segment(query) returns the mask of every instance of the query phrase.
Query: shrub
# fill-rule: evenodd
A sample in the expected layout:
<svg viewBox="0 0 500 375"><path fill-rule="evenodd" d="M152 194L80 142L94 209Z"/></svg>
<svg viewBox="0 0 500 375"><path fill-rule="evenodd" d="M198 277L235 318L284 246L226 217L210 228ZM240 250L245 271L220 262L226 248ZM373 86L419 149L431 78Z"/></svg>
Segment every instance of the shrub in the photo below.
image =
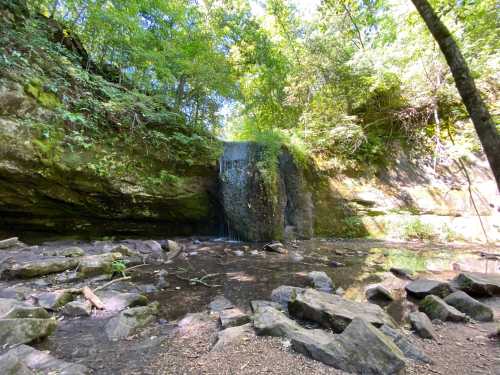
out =
<svg viewBox="0 0 500 375"><path fill-rule="evenodd" d="M436 234L433 229L431 225L423 222L418 218L412 220L405 225L403 229L403 235L406 240L411 240L415 239L420 240L432 240L436 238Z"/></svg>

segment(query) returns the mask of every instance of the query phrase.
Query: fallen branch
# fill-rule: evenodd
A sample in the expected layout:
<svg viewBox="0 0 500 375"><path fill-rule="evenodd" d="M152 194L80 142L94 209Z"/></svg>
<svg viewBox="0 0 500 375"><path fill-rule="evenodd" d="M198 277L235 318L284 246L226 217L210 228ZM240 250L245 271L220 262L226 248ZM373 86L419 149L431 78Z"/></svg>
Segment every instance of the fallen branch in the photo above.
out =
<svg viewBox="0 0 500 375"><path fill-rule="evenodd" d="M81 289L81 291L84 297L88 300L98 309L105 309L105 306L98 296L96 296L92 290L87 286L86 286Z"/></svg>
<svg viewBox="0 0 500 375"><path fill-rule="evenodd" d="M94 289L93 292L96 292L101 290L111 285L116 282L128 280L132 279L131 278L130 276L125 276L127 277L123 277L116 279L112 280L101 286Z"/></svg>
<svg viewBox="0 0 500 375"><path fill-rule="evenodd" d="M137 269L137 268L149 265L149 264L144 263L142 264L141 264L127 268L123 271L125 273L132 270Z"/></svg>
<svg viewBox="0 0 500 375"><path fill-rule="evenodd" d="M177 274L175 274L176 277L182 280L187 281L191 284L195 285L196 284L200 284L209 287L219 287L222 285L210 284L206 283L205 280L206 279L218 276L220 275L219 273L215 273L213 274L208 274L203 276L199 278L195 277L196 278L189 278L183 277Z"/></svg>

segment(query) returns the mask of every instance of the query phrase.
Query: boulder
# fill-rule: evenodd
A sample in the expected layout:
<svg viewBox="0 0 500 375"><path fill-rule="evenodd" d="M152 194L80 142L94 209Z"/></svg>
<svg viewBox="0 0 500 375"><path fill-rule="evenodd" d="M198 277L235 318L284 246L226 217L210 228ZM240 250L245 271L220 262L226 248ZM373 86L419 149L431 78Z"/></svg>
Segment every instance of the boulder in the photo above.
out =
<svg viewBox="0 0 500 375"><path fill-rule="evenodd" d="M13 238L3 239L5 240L0 240L0 250L7 249L18 246L24 246L24 244L19 241L18 237L11 237Z"/></svg>
<svg viewBox="0 0 500 375"><path fill-rule="evenodd" d="M114 253L119 253L123 255L124 256L129 256L136 255L138 254L130 249L130 248L123 244L120 244L112 249L111 252Z"/></svg>
<svg viewBox="0 0 500 375"><path fill-rule="evenodd" d="M280 286L272 291L271 296L272 301L278 303L282 306L284 310L288 311L288 302L295 298L295 295L299 292L304 290L303 288L299 288L290 286Z"/></svg>
<svg viewBox="0 0 500 375"><path fill-rule="evenodd" d="M217 341L212 350L215 351L222 351L228 347L228 346L242 343L248 340L255 335L254 331L251 324L249 323L234 327L230 327L219 332Z"/></svg>
<svg viewBox="0 0 500 375"><path fill-rule="evenodd" d="M75 246L76 247L70 247L63 250L62 249L61 255L67 257L80 257L85 255L85 251L84 250L80 248Z"/></svg>
<svg viewBox="0 0 500 375"><path fill-rule="evenodd" d="M62 272L74 268L78 266L78 260L74 258L58 257L46 257L27 261L15 262L6 266L2 273L2 277L7 278L32 278L49 274Z"/></svg>
<svg viewBox="0 0 500 375"><path fill-rule="evenodd" d="M113 261L117 260L122 258L122 254L118 253L104 253L106 254L92 255L86 256L79 258L78 267L78 272L80 277L89 277L104 274L112 274L112 265Z"/></svg>
<svg viewBox="0 0 500 375"><path fill-rule="evenodd" d="M0 347L9 346L28 343L48 336L53 333L57 326L57 322L53 319L23 318L18 319L0 319Z"/></svg>
<svg viewBox="0 0 500 375"><path fill-rule="evenodd" d="M287 317L281 312L268 306L260 308L254 317L254 327L258 335L267 335L287 338L291 340L293 349L316 360L345 371L363 374L400 374L405 367L404 356L391 340L370 324L360 319L355 318L342 334L334 335L319 329L306 329Z"/></svg>
<svg viewBox="0 0 500 375"><path fill-rule="evenodd" d="M377 285L369 288L365 291L365 294L368 300L372 301L389 302L393 301L394 299L390 291L383 286L381 285Z"/></svg>
<svg viewBox="0 0 500 375"><path fill-rule="evenodd" d="M409 314L410 324L415 331L420 337L428 339L435 339L436 335L431 321L425 313L419 312L413 312Z"/></svg>
<svg viewBox="0 0 500 375"><path fill-rule="evenodd" d="M226 309L230 309L234 307L233 303L226 298L222 295L218 295L210 302L209 307L211 313L219 313L224 310Z"/></svg>
<svg viewBox="0 0 500 375"><path fill-rule="evenodd" d="M466 320L466 316L462 313L453 307L449 305L443 300L439 297L434 295L427 295L421 302L419 307L431 320L438 319L442 321L447 321L460 322Z"/></svg>
<svg viewBox="0 0 500 375"><path fill-rule="evenodd" d="M306 330L293 320L289 318L282 312L270 306L263 306L257 310L253 317L253 322L255 330L258 335L264 335L268 336L292 338L294 335Z"/></svg>
<svg viewBox="0 0 500 375"><path fill-rule="evenodd" d="M248 323L250 320L249 316L242 311L238 308L233 308L231 309L226 309L221 311L219 317L222 328L225 329L225 328L239 326Z"/></svg>
<svg viewBox="0 0 500 375"><path fill-rule="evenodd" d="M466 314L472 318L478 321L492 321L494 316L493 310L488 306L482 303L471 297L463 291L457 291L447 296L444 300L447 304L453 306L458 310Z"/></svg>
<svg viewBox="0 0 500 375"><path fill-rule="evenodd" d="M161 252L162 250L161 244L158 242L154 240L145 240L147 241L143 241L145 248L146 249L152 252Z"/></svg>
<svg viewBox="0 0 500 375"><path fill-rule="evenodd" d="M45 319L50 317L49 313L44 309L40 307L36 307L27 303L23 302L13 299L8 299L0 298L0 319L34 318Z"/></svg>
<svg viewBox="0 0 500 375"><path fill-rule="evenodd" d="M181 250L181 245L180 245L175 241L171 240L167 240L165 244L165 247L168 252L172 252L175 253Z"/></svg>
<svg viewBox="0 0 500 375"><path fill-rule="evenodd" d="M11 353L8 352L0 356L0 374L9 375L37 375L29 369L20 359Z"/></svg>
<svg viewBox="0 0 500 375"><path fill-rule="evenodd" d="M377 326L381 326L384 324L394 327L395 323L389 315L381 308L377 305L369 303L364 303L347 300L339 296L326 293L311 289L297 290L288 303L288 309L291 315L295 316L296 318L314 321L326 328L331 329L335 332L339 333L343 331L354 318L360 318Z"/></svg>
<svg viewBox="0 0 500 375"><path fill-rule="evenodd" d="M356 317L347 327L342 334L334 335L335 339L331 341L327 344L323 353L328 353L328 361L324 361L324 363L342 370L348 372L360 374L387 375L404 373L405 365L405 359L404 355L401 351L387 336L383 334L371 324L364 320ZM297 341L292 339L292 345L296 350L297 346ZM319 358L323 358L322 354Z"/></svg>
<svg viewBox="0 0 500 375"><path fill-rule="evenodd" d="M91 370L82 365L66 362L55 358L46 352L37 350L27 345L20 345L10 350L0 357L0 373L7 375L55 374L62 375L91 375ZM10 363L16 365L9 370L5 365Z"/></svg>
<svg viewBox="0 0 500 375"><path fill-rule="evenodd" d="M500 295L500 274L467 273L464 272L459 274L453 281L453 284L457 286L457 288L465 292L470 295L475 296L489 296Z"/></svg>
<svg viewBox="0 0 500 375"><path fill-rule="evenodd" d="M281 254L286 254L289 252L281 242L273 242L265 245L264 244L263 250L267 251L274 252Z"/></svg>
<svg viewBox="0 0 500 375"><path fill-rule="evenodd" d="M158 279L156 285L159 289L164 289L168 287L170 285L166 278L168 276L168 272L167 271L162 269L162 270L159 271L157 275Z"/></svg>
<svg viewBox="0 0 500 375"><path fill-rule="evenodd" d="M391 267L390 270L390 272L394 274L396 276L403 279L414 280L414 272L408 269L403 268Z"/></svg>
<svg viewBox="0 0 500 375"><path fill-rule="evenodd" d="M143 327L154 321L159 309L159 305L157 301L149 304L150 305L131 308L123 311L117 316L109 320L105 327L106 334L110 340L116 340L125 338L137 332L138 329Z"/></svg>
<svg viewBox="0 0 500 375"><path fill-rule="evenodd" d="M159 256L163 252L161 244L157 241L153 240L144 240L129 239L121 242L131 249L143 254L153 255L153 257Z"/></svg>
<svg viewBox="0 0 500 375"><path fill-rule="evenodd" d="M434 280L424 279L419 279L414 281L407 284L405 288L408 294L417 298L423 298L429 295L435 295L443 298L445 297L452 292L449 283Z"/></svg>
<svg viewBox="0 0 500 375"><path fill-rule="evenodd" d="M88 301L73 301L68 303L63 307L62 312L65 315L71 317L86 316L91 316L92 306Z"/></svg>
<svg viewBox="0 0 500 375"><path fill-rule="evenodd" d="M147 305L148 301L147 297L143 295L136 293L123 293L111 290L107 291L99 291L95 293L101 300L105 306L105 309L109 311L120 311L128 307L144 306Z"/></svg>
<svg viewBox="0 0 500 375"><path fill-rule="evenodd" d="M23 300L26 298L26 295L31 293L31 289L26 288L22 287L6 287L0 286L0 298Z"/></svg>
<svg viewBox="0 0 500 375"><path fill-rule="evenodd" d="M314 288L314 289L325 292L330 293L334 290L334 285L331 279L325 272L321 271L310 271L307 276L310 283Z"/></svg>
<svg viewBox="0 0 500 375"><path fill-rule="evenodd" d="M259 309L268 306L280 311L285 311L282 305L276 302L269 301L263 300L252 300L250 303L251 308L254 313Z"/></svg>
<svg viewBox="0 0 500 375"><path fill-rule="evenodd" d="M46 292L36 295L36 300L37 298L38 305L46 309L54 311L58 310L62 307L67 303L73 301L74 297L73 293L69 291L65 290L59 290L51 292Z"/></svg>
<svg viewBox="0 0 500 375"><path fill-rule="evenodd" d="M397 347L402 351L406 358L425 363L432 363L433 361L424 353L413 344L408 337L399 330L390 327L384 324L379 330L392 340Z"/></svg>

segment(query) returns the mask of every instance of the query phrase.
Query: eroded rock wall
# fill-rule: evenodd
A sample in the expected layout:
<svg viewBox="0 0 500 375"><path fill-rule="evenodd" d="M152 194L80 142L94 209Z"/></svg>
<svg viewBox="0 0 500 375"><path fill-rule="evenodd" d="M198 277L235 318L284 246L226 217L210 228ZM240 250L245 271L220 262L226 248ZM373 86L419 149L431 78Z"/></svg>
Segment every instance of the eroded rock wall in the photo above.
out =
<svg viewBox="0 0 500 375"><path fill-rule="evenodd" d="M298 167L290 153L283 147L275 159L269 160L269 155L266 151L266 145L249 142L227 142L224 146L224 152L220 162L220 173L222 204L224 208L229 234L234 238L255 241L263 241L287 238L311 238L313 234L313 208L312 195L308 188L302 169Z"/></svg>

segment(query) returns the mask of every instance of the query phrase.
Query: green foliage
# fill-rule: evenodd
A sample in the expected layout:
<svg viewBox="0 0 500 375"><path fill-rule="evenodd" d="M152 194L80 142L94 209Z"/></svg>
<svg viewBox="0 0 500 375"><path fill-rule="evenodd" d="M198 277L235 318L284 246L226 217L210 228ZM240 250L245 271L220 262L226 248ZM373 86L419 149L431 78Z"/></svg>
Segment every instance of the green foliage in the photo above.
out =
<svg viewBox="0 0 500 375"><path fill-rule="evenodd" d="M474 133L467 130L468 116L456 92L447 65L412 4L385 0L361 1L324 1L314 14L305 16L290 0L271 0L263 2L261 12L254 12L259 4L246 0L211 0L200 2L145 0L106 1L69 0L30 0L30 9L57 20L62 27L46 26L52 22L40 17L31 17L21 27L1 28L0 41L5 51L0 56L1 71L23 74L18 80L29 94L51 112L43 139L36 133L41 153L65 160L72 159L65 154L79 153L83 166L102 176L133 177L155 186L165 184L177 185L174 178L190 168L216 161L221 148L214 135L224 133L236 139L258 141L265 145L261 168L271 186L275 176L275 156L283 144L304 167L312 157L324 168L345 172L364 172L388 165L402 148L417 155L434 153L453 134L457 146L447 147L450 159L480 148ZM497 23L495 0L465 2L434 0L433 5L458 38L494 115L498 117L498 39L493 31ZM79 49L68 50L61 41L70 41L77 34L92 61L81 67L84 53ZM147 161L132 157L137 152L146 152ZM52 137L55 128L64 136ZM49 142L53 151L44 150Z"/></svg>
<svg viewBox="0 0 500 375"><path fill-rule="evenodd" d="M403 228L403 235L405 239L410 240L432 240L436 238L436 234L433 227L429 224L423 222L418 218L409 221Z"/></svg>
<svg viewBox="0 0 500 375"><path fill-rule="evenodd" d="M457 143L466 143L469 152L478 146L477 139L464 133L468 116L457 94L447 66L432 38L410 2L403 4L383 0L371 1L325 1L317 13L308 20L290 2L281 0L268 0L264 16L258 20L260 29L242 43L234 46L232 53L239 70L246 74L240 75L242 102L237 115L233 118L231 134L238 139L253 139L244 135L253 133L242 129L252 127L261 132L267 130L284 130L300 139L305 149L326 167L342 170L365 170L371 166L379 167L390 163L402 148L411 154L419 155L432 153L437 144L449 144L448 131L456 132L459 139ZM463 47L478 64L479 82L490 93L498 92L491 66L498 66L498 56L494 54L497 41L485 36L488 32L485 27L479 34L472 30L475 18L482 27L488 25L493 29L494 1L457 3L446 0L436 1L445 19L454 21L454 31L459 35L465 35ZM471 45L484 47L478 59ZM489 103L497 102L493 94ZM258 57L254 56L254 51L259 51Z"/></svg>
<svg viewBox="0 0 500 375"><path fill-rule="evenodd" d="M341 224L342 228L342 236L349 238L359 238L366 234L366 230L362 221L359 217L355 216L344 217Z"/></svg>
<svg viewBox="0 0 500 375"><path fill-rule="evenodd" d="M111 265L111 271L112 275L116 275L115 274L122 276L120 277L124 277L126 276L125 272L126 268L126 265L123 260L114 260Z"/></svg>

